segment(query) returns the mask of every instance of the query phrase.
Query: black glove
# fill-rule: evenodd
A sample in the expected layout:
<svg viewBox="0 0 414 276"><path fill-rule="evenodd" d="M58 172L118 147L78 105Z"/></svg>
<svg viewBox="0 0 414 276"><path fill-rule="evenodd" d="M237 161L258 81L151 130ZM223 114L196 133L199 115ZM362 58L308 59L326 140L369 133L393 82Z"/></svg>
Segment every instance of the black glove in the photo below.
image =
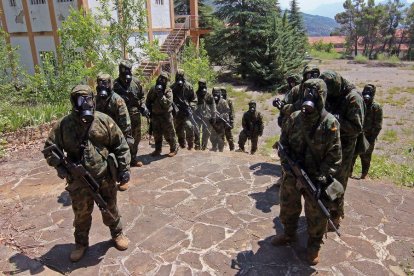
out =
<svg viewBox="0 0 414 276"><path fill-rule="evenodd" d="M319 199L321 195L323 190L324 190L327 185L327 178L324 176L319 176L315 178L315 186L316 190L314 194L315 199Z"/></svg>
<svg viewBox="0 0 414 276"><path fill-rule="evenodd" d="M122 185L128 183L130 179L130 173L127 171L120 173L119 178L120 185Z"/></svg>
<svg viewBox="0 0 414 276"><path fill-rule="evenodd" d="M64 166L60 165L56 167L58 177L62 179L64 179L68 176L68 172Z"/></svg>
<svg viewBox="0 0 414 276"><path fill-rule="evenodd" d="M280 110L282 109L285 104L285 103L278 98L277 98L273 100L272 105Z"/></svg>
<svg viewBox="0 0 414 276"><path fill-rule="evenodd" d="M151 117L150 116L150 113L146 106L142 106L144 107L141 107L141 114L147 118Z"/></svg>
<svg viewBox="0 0 414 276"><path fill-rule="evenodd" d="M234 122L232 121L229 122L230 128L231 129L235 128L234 127Z"/></svg>

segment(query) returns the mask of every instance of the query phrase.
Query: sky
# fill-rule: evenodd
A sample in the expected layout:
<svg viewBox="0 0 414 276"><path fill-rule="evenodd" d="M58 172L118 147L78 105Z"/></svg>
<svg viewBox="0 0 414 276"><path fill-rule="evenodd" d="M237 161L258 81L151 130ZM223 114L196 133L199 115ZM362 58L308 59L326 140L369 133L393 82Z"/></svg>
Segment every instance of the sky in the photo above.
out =
<svg viewBox="0 0 414 276"><path fill-rule="evenodd" d="M303 12L307 12L314 11L316 10L318 6L328 4L342 3L345 1L337 0L301 0L297 1L299 2L300 10ZM289 5L290 0L279 0L279 4L280 3L282 8L284 9L290 6ZM407 3L412 3L414 0L408 0ZM380 1L375 1L378 2Z"/></svg>

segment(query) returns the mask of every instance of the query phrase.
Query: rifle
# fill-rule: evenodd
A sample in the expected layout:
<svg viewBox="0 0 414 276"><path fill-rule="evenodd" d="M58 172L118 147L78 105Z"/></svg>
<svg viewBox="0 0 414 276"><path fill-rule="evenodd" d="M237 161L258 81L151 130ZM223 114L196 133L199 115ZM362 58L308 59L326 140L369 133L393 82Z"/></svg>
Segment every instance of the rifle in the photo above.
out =
<svg viewBox="0 0 414 276"><path fill-rule="evenodd" d="M115 216L107 209L107 204L99 193L99 185L89 172L86 170L82 164L77 164L69 160L62 151L56 144L52 144L41 151L43 154L48 155L48 154L53 155L61 161L61 165L63 165L70 175L76 179L81 181L85 185L88 187L91 194L94 200L101 212L107 214L114 220L116 220Z"/></svg>
<svg viewBox="0 0 414 276"><path fill-rule="evenodd" d="M200 129L199 131L198 125L194 118L193 112L191 107L186 104L185 103L185 102L178 97L181 102L182 102L184 106L179 105L181 104L175 104L173 101L173 106L174 106L180 110L187 113L190 120L196 131L199 136L200 132Z"/></svg>
<svg viewBox="0 0 414 276"><path fill-rule="evenodd" d="M215 111L216 116L220 121L224 122L224 123L228 128L232 128L232 127L228 121L222 117L220 113L217 111Z"/></svg>
<svg viewBox="0 0 414 276"><path fill-rule="evenodd" d="M210 135L211 133L209 129L209 126L208 125L202 117L203 116L198 116L198 115L193 113L193 116L195 116L197 120L198 119L205 127L205 128Z"/></svg>
<svg viewBox="0 0 414 276"><path fill-rule="evenodd" d="M306 193L309 197L315 201L322 212L327 219L330 226L335 230L336 234L340 237L340 234L338 230L332 222L330 214L328 210L322 202L319 197L316 197L318 190L312 182L304 170L295 162L290 158L284 148L280 142L278 142L277 147L279 155L287 161L297 181L301 187L301 191Z"/></svg>

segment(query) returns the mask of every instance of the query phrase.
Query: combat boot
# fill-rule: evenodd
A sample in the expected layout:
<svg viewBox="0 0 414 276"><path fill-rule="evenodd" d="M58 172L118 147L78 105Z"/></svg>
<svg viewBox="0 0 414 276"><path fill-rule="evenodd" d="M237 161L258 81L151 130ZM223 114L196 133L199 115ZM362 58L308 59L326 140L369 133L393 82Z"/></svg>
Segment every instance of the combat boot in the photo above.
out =
<svg viewBox="0 0 414 276"><path fill-rule="evenodd" d="M296 235L289 235L283 234L279 234L275 236L271 239L271 244L274 246L282 246L287 245L294 242L296 239Z"/></svg>
<svg viewBox="0 0 414 276"><path fill-rule="evenodd" d="M251 151L250 154L253 155L254 155L256 151Z"/></svg>
<svg viewBox="0 0 414 276"><path fill-rule="evenodd" d="M151 153L152 158L153 157L160 156L161 154L161 150L157 149L155 150Z"/></svg>
<svg viewBox="0 0 414 276"><path fill-rule="evenodd" d="M178 145L175 149L176 150L171 150L170 153L169 152L167 156L170 157L174 157L177 153L179 149Z"/></svg>
<svg viewBox="0 0 414 276"><path fill-rule="evenodd" d="M127 249L128 249L129 241L127 237L122 233L121 234L114 238L113 239L115 246L118 250L123 251Z"/></svg>
<svg viewBox="0 0 414 276"><path fill-rule="evenodd" d="M369 173L363 172L360 177L360 179L366 179L368 174Z"/></svg>
<svg viewBox="0 0 414 276"><path fill-rule="evenodd" d="M193 148L193 143L188 143L188 146L187 148L190 152Z"/></svg>
<svg viewBox="0 0 414 276"><path fill-rule="evenodd" d="M199 145L197 145L193 148L197 151L199 151L201 149Z"/></svg>
<svg viewBox="0 0 414 276"><path fill-rule="evenodd" d="M131 164L130 163L131 167L142 167L143 165L144 164L140 161L134 160Z"/></svg>
<svg viewBox="0 0 414 276"><path fill-rule="evenodd" d="M121 185L120 183L118 186L118 190L120 191L124 191L128 190L129 186L128 183L125 183Z"/></svg>
<svg viewBox="0 0 414 276"><path fill-rule="evenodd" d="M308 263L312 266L313 266L319 263L319 251L317 250L309 250L308 248L307 255Z"/></svg>
<svg viewBox="0 0 414 276"><path fill-rule="evenodd" d="M234 143L230 142L232 143L229 143L229 149L230 151L234 151L235 148Z"/></svg>
<svg viewBox="0 0 414 276"><path fill-rule="evenodd" d="M87 251L88 246L83 245L79 244L76 244L74 249L72 251L70 255L70 260L73 262L77 262L84 256L86 249Z"/></svg>

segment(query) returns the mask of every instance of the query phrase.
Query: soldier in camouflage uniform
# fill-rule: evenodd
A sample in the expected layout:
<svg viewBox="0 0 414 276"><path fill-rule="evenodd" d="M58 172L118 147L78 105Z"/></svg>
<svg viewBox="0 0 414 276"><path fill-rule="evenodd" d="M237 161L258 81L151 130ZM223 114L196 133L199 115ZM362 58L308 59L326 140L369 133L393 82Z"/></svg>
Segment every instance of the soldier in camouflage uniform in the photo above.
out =
<svg viewBox="0 0 414 276"><path fill-rule="evenodd" d="M210 140L212 144L212 151L218 151L223 152L224 148L225 131L225 127L229 120L229 115L230 109L227 102L222 98L221 91L220 87L213 87L212 93L216 106L217 111L216 115L216 119L213 124L213 130L211 134Z"/></svg>
<svg viewBox="0 0 414 276"><path fill-rule="evenodd" d="M369 171L372 154L375 146L375 142L382 128L383 115L383 111L381 105L374 100L376 89L375 85L371 84L367 84L363 89L362 96L366 106L366 111L363 130L366 138L370 145L368 149L365 153L358 155L360 156L362 168L361 179L365 179ZM354 164L358 156L354 156L353 164Z"/></svg>
<svg viewBox="0 0 414 276"><path fill-rule="evenodd" d="M121 96L124 100L127 106L129 114L131 121L131 134L134 140L134 144L130 144L131 160L131 166L141 167L143 164L142 162L138 161L136 156L138 151L139 144L141 139L141 114L146 117L149 117L149 112L145 105L145 92L143 88L138 79L132 76L132 65L128 60L123 60L119 65L119 76L114 82L113 88L114 92Z"/></svg>
<svg viewBox="0 0 414 276"><path fill-rule="evenodd" d="M328 94L326 106L327 111L333 114L338 120L340 124L340 134L342 149L342 164L334 176L343 186L346 190L348 179L350 177L352 166L352 161L354 156L355 148L358 136L362 133L363 129L365 109L364 103L362 98L353 85L346 80L339 74L333 71L326 71L321 74L320 78L324 80L328 89ZM338 203L337 210L331 211L332 219L335 225L339 227L341 218L344 218L344 200L342 196Z"/></svg>
<svg viewBox="0 0 414 276"><path fill-rule="evenodd" d="M151 113L151 123L153 127L153 133L155 144L155 149L151 156L159 156L162 151L162 140L164 135L165 140L169 143L170 149L168 156L171 157L175 156L178 150L173 122L172 109L173 111L173 97L171 89L168 86L169 77L166 72L162 72L157 79L156 84L153 88L151 88L147 96L146 103Z"/></svg>
<svg viewBox="0 0 414 276"><path fill-rule="evenodd" d="M225 137L229 145L230 152L231 151L233 151L235 147L234 142L234 138L232 132L233 127L234 129L234 108L232 100L227 97L227 91L225 87L221 87L222 98L227 102L230 109L229 116L229 126L225 126Z"/></svg>
<svg viewBox="0 0 414 276"><path fill-rule="evenodd" d="M264 127L262 114L256 110L256 102L252 100L249 103L249 110L244 113L242 120L242 130L239 135L239 141L238 139L239 148L238 152L245 152L245 144L248 139L252 140L251 141L251 149L250 154L254 155L257 150L258 140L259 136L262 136Z"/></svg>
<svg viewBox="0 0 414 276"><path fill-rule="evenodd" d="M280 141L291 159L300 164L302 168L308 175L313 183L323 190L328 186L328 182L339 167L341 162L341 146L339 124L335 117L324 109L327 93L326 83L319 79L310 79L303 84L304 92L302 110L293 113L286 123L286 127L282 133ZM285 176L280 191L280 219L284 227L284 233L276 235L270 242L275 246L286 245L296 240L296 233L298 220L302 210L301 197L301 192L296 185L296 179L286 160L282 159L281 161ZM307 222L308 241L307 246L307 255L310 265L318 264L319 259L318 255L327 224L327 219L314 201L305 193L305 214Z"/></svg>
<svg viewBox="0 0 414 276"><path fill-rule="evenodd" d="M130 154L128 145L122 132L114 121L107 115L94 110L95 106L93 93L88 85L77 85L72 89L70 97L73 108L71 113L60 120L51 131L45 143L45 148L55 143L62 150L67 153L67 158L73 162L82 164L100 186L99 192L108 205L109 211L114 215L115 219L106 213L102 213L103 221L109 228L117 249L124 250L128 248L128 239L123 235L121 221L117 206L117 186L109 172L107 159L110 154L115 155L118 165L116 178L123 184L128 182L130 177ZM91 225L94 202L88 187L82 182L73 178L66 170L60 160L51 154L44 154L48 164L56 169L59 177L67 180L66 189L69 193L72 203L72 208L75 216L73 224L75 228L74 234L76 245L75 249L71 252L70 259L75 262L82 258L89 243L88 237Z"/></svg>
<svg viewBox="0 0 414 276"><path fill-rule="evenodd" d="M130 140L134 141L131 135L131 123L127 107L123 99L117 94L112 90L112 81L110 75L106 74L100 73L97 78L97 85L96 90L97 94L96 103L96 110L100 112L104 113L109 116L115 121L122 132L127 141ZM120 191L124 191L128 189L128 184L126 183L123 185L119 185L118 188Z"/></svg>
<svg viewBox="0 0 414 276"><path fill-rule="evenodd" d="M194 111L197 104L197 98L192 86L188 81L186 81L184 72L181 68L177 70L175 82L171 87L173 95L173 99L174 103L178 110L174 116L174 124L176 131L178 139L179 144L181 148L186 148L186 140L187 142L188 150L192 149L194 145L194 117L192 117L192 112Z"/></svg>
<svg viewBox="0 0 414 276"><path fill-rule="evenodd" d="M196 110L194 114L196 120L198 124L197 126L199 131L195 133L195 150L206 150L207 146L212 130L212 124L214 124L216 119L216 104L211 93L208 92L206 80L200 79L198 83L198 89L196 93L198 101ZM202 137L199 136L201 131ZM201 147L200 144L200 138L201 138Z"/></svg>

